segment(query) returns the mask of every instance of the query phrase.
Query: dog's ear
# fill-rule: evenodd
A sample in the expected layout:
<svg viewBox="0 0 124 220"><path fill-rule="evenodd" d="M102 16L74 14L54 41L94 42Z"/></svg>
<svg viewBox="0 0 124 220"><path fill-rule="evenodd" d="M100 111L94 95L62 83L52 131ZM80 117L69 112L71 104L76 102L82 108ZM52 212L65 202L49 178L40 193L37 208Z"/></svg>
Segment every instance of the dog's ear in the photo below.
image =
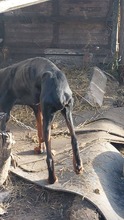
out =
<svg viewBox="0 0 124 220"><path fill-rule="evenodd" d="M49 78L49 79L53 77L53 76L52 72L48 71L44 73L42 77L42 80L45 80Z"/></svg>
<svg viewBox="0 0 124 220"><path fill-rule="evenodd" d="M72 96L68 101L68 107L69 105L71 112L73 110L74 98Z"/></svg>
<svg viewBox="0 0 124 220"><path fill-rule="evenodd" d="M48 71L44 73L43 74L42 76L38 75L35 85L35 89L36 87L38 90L42 90L40 89L43 88L44 82L47 81L47 80L52 78L52 73L49 71Z"/></svg>

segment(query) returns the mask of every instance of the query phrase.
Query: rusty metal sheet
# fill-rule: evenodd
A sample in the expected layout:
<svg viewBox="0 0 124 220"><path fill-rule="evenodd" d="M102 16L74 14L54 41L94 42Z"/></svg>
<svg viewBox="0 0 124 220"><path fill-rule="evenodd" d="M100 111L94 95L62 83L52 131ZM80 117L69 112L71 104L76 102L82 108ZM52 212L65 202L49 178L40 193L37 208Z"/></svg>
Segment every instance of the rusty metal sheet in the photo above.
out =
<svg viewBox="0 0 124 220"><path fill-rule="evenodd" d="M55 190L67 191L75 193L83 196L87 198L94 203L97 208L101 211L107 220L122 220L124 217L124 211L123 207L124 201L124 179L122 178L123 170L123 164L124 160L121 155L110 143L106 142L95 142L81 146L84 140L84 136L80 134L78 138L79 142L81 155L83 162L84 168L84 172L80 175L76 175L73 170L71 145L69 143L71 141L65 137L58 138L54 140L54 148L58 151L54 158L55 160L55 167L56 173L59 179L59 182L52 185L47 184L47 175L48 175L46 163L46 156L42 155L35 155L35 160L32 152L31 154L29 150L29 145L24 146L24 152L17 150L19 151L14 154L21 158L19 158L20 165L15 169L11 168L12 172L24 178L44 187ZM68 143L66 146L65 144L66 138ZM28 158L33 159L32 162ZM61 145L61 151L59 149Z"/></svg>
<svg viewBox="0 0 124 220"><path fill-rule="evenodd" d="M89 139L91 139L92 135L94 138L95 141L96 137L100 139L109 140L109 142L124 143L124 128L121 126L120 126L114 122L110 120L105 119L101 119L101 120L94 121L90 123L85 125L86 126L80 127L80 129L75 131L77 132L75 133L80 134L86 134ZM97 133L97 135L93 136L94 134L95 133Z"/></svg>
<svg viewBox="0 0 124 220"><path fill-rule="evenodd" d="M56 153L54 157L55 163L55 170L59 180L59 182L52 185L47 184L47 180L48 174L46 162L46 155L34 155L33 151L34 145L29 140L24 138L24 131L16 131L14 132L16 143L13 147L12 150L18 162L18 167L15 169L11 168L11 172L44 187L55 190L67 191L81 195L91 201L103 214L107 220L120 220L124 219L124 184L123 169L124 159L121 155L110 143L114 142L117 143L124 143L124 129L123 119L124 121L123 110L124 108L117 108L106 111L97 119L99 120L94 120L77 130L77 134L80 150L81 157L83 161L84 171L81 175L76 175L73 170L72 159L72 153L70 141L70 138L67 134L63 135L58 135L52 138L52 149L54 149Z"/></svg>
<svg viewBox="0 0 124 220"><path fill-rule="evenodd" d="M124 124L124 107L121 107L113 108L112 107L108 109L102 109L102 108L97 111L95 110L96 111L92 111L80 112L79 114L72 116L74 117L74 121L77 127L80 124L86 125L86 124L100 120L106 120L111 121L122 126L123 128Z"/></svg>

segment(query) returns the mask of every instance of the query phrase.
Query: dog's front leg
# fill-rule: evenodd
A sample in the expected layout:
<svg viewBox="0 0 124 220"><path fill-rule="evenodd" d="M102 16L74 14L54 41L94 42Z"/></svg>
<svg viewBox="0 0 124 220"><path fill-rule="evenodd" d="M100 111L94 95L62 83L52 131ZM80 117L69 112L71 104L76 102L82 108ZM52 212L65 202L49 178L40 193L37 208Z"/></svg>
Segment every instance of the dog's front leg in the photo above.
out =
<svg viewBox="0 0 124 220"><path fill-rule="evenodd" d="M83 167L82 169L82 163L79 153L79 149L77 140L74 129L72 116L71 105L70 107L69 105L65 107L61 112L64 117L66 121L67 126L70 132L71 137L71 141L73 153L73 163L75 172L78 174L82 171Z"/></svg>
<svg viewBox="0 0 124 220"><path fill-rule="evenodd" d="M51 111L50 107L44 106L43 111L43 133L45 144L46 144L47 158L46 160L48 168L48 181L51 185L52 184L57 181L57 177L55 176L54 165L54 161L52 156L51 147L51 125L54 115Z"/></svg>

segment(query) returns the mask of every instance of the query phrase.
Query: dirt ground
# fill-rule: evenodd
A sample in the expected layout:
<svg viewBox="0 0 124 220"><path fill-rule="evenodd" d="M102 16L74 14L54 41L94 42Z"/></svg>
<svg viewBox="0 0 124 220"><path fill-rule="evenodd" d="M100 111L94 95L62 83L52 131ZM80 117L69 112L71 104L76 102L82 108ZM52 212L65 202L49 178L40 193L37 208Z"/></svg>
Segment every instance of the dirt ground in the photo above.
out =
<svg viewBox="0 0 124 220"><path fill-rule="evenodd" d="M14 175L10 174L8 179L4 186L4 189L9 189L11 192L9 197L4 204L7 209L7 213L0 217L0 220L56 220L60 219L71 220L103 220L104 218L99 214L97 209L90 203L81 197L70 193L58 192L47 190L24 180ZM83 98L91 79L91 75L90 71L79 71L75 70L70 72L65 70L69 83L74 95L74 107L73 114L75 115L81 112L93 110L95 111L99 111L98 107L93 108ZM102 108L106 109L112 106L119 107L124 105L124 98L123 100L124 91L123 87L120 88L117 81L112 79L111 77L108 77L107 87ZM30 126L35 129L36 128L36 124L34 116L32 112L28 107L22 106L16 106L11 113L15 118L26 125ZM55 121L60 129L63 125L64 127L63 120L58 113L57 115ZM9 125L10 129L12 124L19 124L11 118ZM36 143L37 141L37 137L31 137L33 142ZM30 113L30 119L28 118Z"/></svg>
<svg viewBox="0 0 124 220"><path fill-rule="evenodd" d="M91 204L87 201L80 197L70 193L56 192L47 190L43 188L37 186L29 182L23 180L19 178L12 175L11 176L10 174L8 182L9 180L8 186L5 186L8 188L12 190L10 198L7 201L6 199L7 213L0 219L13 220L59 220L57 219L73 220L82 219L80 220L92 219L96 220L99 219L103 220L102 219L98 213L96 208Z"/></svg>

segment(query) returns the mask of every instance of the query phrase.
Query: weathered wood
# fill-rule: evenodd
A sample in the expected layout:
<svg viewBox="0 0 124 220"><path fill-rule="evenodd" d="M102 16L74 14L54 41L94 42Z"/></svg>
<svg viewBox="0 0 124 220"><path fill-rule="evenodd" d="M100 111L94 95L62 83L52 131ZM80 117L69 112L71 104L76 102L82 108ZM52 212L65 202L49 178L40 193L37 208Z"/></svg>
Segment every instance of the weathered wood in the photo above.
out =
<svg viewBox="0 0 124 220"><path fill-rule="evenodd" d="M17 22L25 20L26 22L26 19L30 19L32 21L33 19L37 19L37 23L40 23L38 24L45 22L55 22L56 24L59 23L69 21L73 22L77 21L82 23L87 24L88 22L93 23L98 23L99 20L99 23L104 23L105 19L101 17L100 19L98 16L94 17L89 17L85 20L84 21L83 16L77 16L79 15L73 16L74 15L69 16L67 15L65 16L61 15L45 16L40 13L42 12L34 12L36 13L32 12L28 13L24 12L26 13L21 13L21 15L9 14L9 15L5 17L5 21L7 22L8 21L14 22L16 18L16 22L19 21Z"/></svg>
<svg viewBox="0 0 124 220"><path fill-rule="evenodd" d="M103 103L104 93L105 95L106 89L107 77L105 75L102 70L97 67L94 67L93 70L93 75L89 86L86 94L85 97L88 102L92 106L96 107L97 105L97 104L101 107Z"/></svg>
<svg viewBox="0 0 124 220"><path fill-rule="evenodd" d="M120 2L120 25L119 40L119 45L120 43L119 50L119 57L121 57L121 60L119 66L120 64L119 68L119 72L120 82L121 84L124 83L124 1L122 0Z"/></svg>
<svg viewBox="0 0 124 220"><path fill-rule="evenodd" d="M123 66L124 64L124 1L122 0L119 2L121 3L120 6L120 16L121 14L120 19L120 40L119 38L120 48L119 53L121 57L121 62Z"/></svg>
<svg viewBox="0 0 124 220"><path fill-rule="evenodd" d="M6 181L10 167L11 163L11 145L14 144L14 140L12 134L9 132L5 133L0 134L0 186Z"/></svg>
<svg viewBox="0 0 124 220"><path fill-rule="evenodd" d="M119 1L118 0L114 0L113 3L113 13L112 18L113 16L112 23L112 32L111 45L111 49L113 56L113 58L116 52L117 37L117 31L118 19L118 15Z"/></svg>
<svg viewBox="0 0 124 220"><path fill-rule="evenodd" d="M90 0L85 0L81 1L83 0L77 1L71 0L65 1L67 0L61 0L60 3L60 10L61 8L60 14L63 15L82 15L84 19L86 19L90 16L94 16L94 17L98 16L101 17L105 17L106 15L106 11L107 11L109 6L110 0L101 1L97 0L92 1Z"/></svg>
<svg viewBox="0 0 124 220"><path fill-rule="evenodd" d="M106 46L110 48L110 47L107 30L101 25L89 25L88 27L79 22L78 23L74 22L73 23L73 27L70 22L66 22L66 24L61 24L59 27L59 37L57 37L57 33L54 29L53 31L53 27L52 23L42 23L38 25L30 24L24 25L10 24L9 22L5 24L5 29L6 29L5 33L7 45L18 42L16 43L22 43L22 47L24 42L28 45L27 43L31 42L32 44L35 43L41 46L40 43L50 43L54 48L56 44L57 45L61 48L69 48L67 47L74 48L80 48L81 46L85 47L85 45L90 45L91 48L91 44L96 45L108 45ZM54 34L52 33L55 32ZM90 36L89 34L90 31ZM54 37L54 42L53 40Z"/></svg>
<svg viewBox="0 0 124 220"><path fill-rule="evenodd" d="M112 56L112 52L111 47L113 47L112 41L113 37L112 33L117 34L114 32L112 32L113 2L118 0L107 0L103 1L93 0L95 1L87 0L76 0L55 0L53 1L48 1L32 6L10 12L4 13L4 26L5 30L4 47L7 47L9 49L10 59L14 57L17 51L16 60L22 56L23 57L28 58L31 50L32 57L38 54L39 55L41 51L48 48L71 49L82 49L84 54L86 48L86 53L93 53L94 59L95 64L104 63L104 60L109 62ZM25 48L24 53L22 53L22 48Z"/></svg>

